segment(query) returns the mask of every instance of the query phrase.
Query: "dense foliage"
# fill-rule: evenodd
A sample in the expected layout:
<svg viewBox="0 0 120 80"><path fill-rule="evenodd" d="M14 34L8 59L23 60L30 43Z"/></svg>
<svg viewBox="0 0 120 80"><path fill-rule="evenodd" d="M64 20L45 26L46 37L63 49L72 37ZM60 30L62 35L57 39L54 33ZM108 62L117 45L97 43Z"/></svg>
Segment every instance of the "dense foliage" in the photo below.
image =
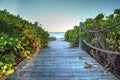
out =
<svg viewBox="0 0 120 80"><path fill-rule="evenodd" d="M8 75L14 72L14 71L13 67L21 62L18 58L22 58L23 61L26 58L30 58L36 49L42 47L46 47L48 42L49 35L47 31L46 31L40 26L37 28L34 27L34 24L31 23L25 20L18 15L16 16L11 14L5 10L0 10L0 78L4 76L4 75Z"/></svg>
<svg viewBox="0 0 120 80"><path fill-rule="evenodd" d="M108 30L107 32L97 33L98 34L92 33L87 33L84 31L79 32L81 33L83 38L93 45L95 45L96 38L94 37L100 38L101 36L103 40L104 39L105 42L103 42L107 45L108 49L110 49L114 50L114 49L118 51L120 51L120 39L119 41L120 37L119 38L120 34L120 28L118 27L116 27L116 28ZM108 27L118 22L120 22L120 9L116 9L115 11L114 9L114 13L109 15L110 16L104 16L102 13L97 15L95 18L90 18L86 19L85 23L84 21L83 24L86 29L95 30L97 30ZM70 42L73 41L73 42L77 41L78 37L79 37L78 35L79 31L78 33L78 27L76 26L75 25L74 29L68 30L65 34L65 40ZM102 35L103 33L104 35L104 36ZM89 40L88 38L89 36Z"/></svg>
<svg viewBox="0 0 120 80"><path fill-rule="evenodd" d="M74 29L68 30L65 34L64 36L66 41L72 42L71 43L73 47L75 46L78 46L78 40L79 34L78 36L79 28L78 30L79 27L78 26L74 26Z"/></svg>
<svg viewBox="0 0 120 80"><path fill-rule="evenodd" d="M120 53L120 26L116 26L118 27L112 28L106 31L93 33L87 32L85 30L81 30L80 32L82 36L83 39L90 44L96 47L106 50L119 51ZM97 30L105 28L112 26L112 25L117 23L120 22L120 9L115 9L113 13L107 16L106 16L103 14L102 13L97 15L97 16L93 18L88 18L84 23L83 21L83 25L86 29L91 30ZM115 70L113 71L116 75L120 75L120 66L119 68L120 62L119 64L120 60L120 56L119 55L105 54L102 52L97 51L83 44L83 48L98 61L103 65L110 70ZM65 33L65 39L68 41L74 41L72 42L78 41L75 39L78 39L78 36L75 36L79 34L80 33L76 33L78 30L74 28L75 29L69 30Z"/></svg>

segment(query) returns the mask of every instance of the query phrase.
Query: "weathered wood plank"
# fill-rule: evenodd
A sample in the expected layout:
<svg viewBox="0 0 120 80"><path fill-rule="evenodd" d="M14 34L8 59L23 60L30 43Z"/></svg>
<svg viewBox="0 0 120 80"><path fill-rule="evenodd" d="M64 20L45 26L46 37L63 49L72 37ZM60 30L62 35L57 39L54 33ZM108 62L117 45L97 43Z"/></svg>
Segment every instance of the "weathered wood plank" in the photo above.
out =
<svg viewBox="0 0 120 80"><path fill-rule="evenodd" d="M43 48L39 53L36 59L33 67L26 68L25 70L19 72L22 74L17 77L15 75L13 79L13 77L14 76L10 76L12 79L13 80L15 79L15 77L18 78L20 80L119 80L116 77L109 72L105 73L104 71L100 70L100 66L102 66L98 63L82 50L77 48L65 48L67 49L62 48L58 49L60 48L53 49L55 48ZM86 68L86 64L92 65L90 66L92 67ZM65 41L61 41L61 43L63 42ZM53 45L53 42L52 43Z"/></svg>

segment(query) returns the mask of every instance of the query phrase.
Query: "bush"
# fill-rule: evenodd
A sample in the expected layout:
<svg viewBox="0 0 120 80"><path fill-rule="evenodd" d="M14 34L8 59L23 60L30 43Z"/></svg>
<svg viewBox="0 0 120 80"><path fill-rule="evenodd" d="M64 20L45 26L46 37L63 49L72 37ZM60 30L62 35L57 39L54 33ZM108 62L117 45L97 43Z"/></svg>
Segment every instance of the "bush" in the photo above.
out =
<svg viewBox="0 0 120 80"><path fill-rule="evenodd" d="M56 37L52 36L48 38L50 39L48 40L52 41L56 40Z"/></svg>
<svg viewBox="0 0 120 80"><path fill-rule="evenodd" d="M65 40L71 42L72 46L76 47L77 45L78 47L77 43L78 45L78 40L79 34L78 36L79 31L79 27L78 26L74 26L74 29L69 30L66 32L64 38L65 36Z"/></svg>
<svg viewBox="0 0 120 80"><path fill-rule="evenodd" d="M8 75L14 72L13 66L18 64L20 62L18 58L22 58L23 61L26 58L30 58L33 54L36 49L39 48L47 46L48 42L49 35L47 31L46 31L40 26L37 28L34 27L34 24L30 23L30 22L23 19L19 16L20 15L15 16L11 14L5 10L0 10L0 33L1 31L0 36L0 78L1 78L6 75Z"/></svg>
<svg viewBox="0 0 120 80"><path fill-rule="evenodd" d="M80 32L82 36L83 39L90 44L96 47L101 49L108 50L116 51L120 52L120 25L114 28L112 28L106 31L100 32L90 33L92 32L87 32L84 30ZM115 12L109 15L110 16L105 16L101 13L97 15L97 16L93 18L88 18L84 23L83 21L83 25L86 29L91 30L97 30L105 28L107 28L112 25L120 22L120 9L117 9L113 11ZM102 52L95 50L83 44L83 46L82 44L84 50L85 50L91 55L99 62L106 67L115 74L120 77L120 66L119 68L120 62L119 64L120 60L120 56L119 55L111 54L106 54ZM73 42L77 41L78 37L78 33L79 35L77 27L74 27L74 29L68 30L65 34L65 40L69 41L70 42L72 41Z"/></svg>

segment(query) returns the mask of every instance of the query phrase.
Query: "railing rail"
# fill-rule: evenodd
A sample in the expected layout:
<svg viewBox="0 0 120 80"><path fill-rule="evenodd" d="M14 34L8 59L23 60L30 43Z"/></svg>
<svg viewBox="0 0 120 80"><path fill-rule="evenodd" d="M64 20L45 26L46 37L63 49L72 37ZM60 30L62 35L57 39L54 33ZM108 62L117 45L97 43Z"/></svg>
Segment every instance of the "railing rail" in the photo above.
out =
<svg viewBox="0 0 120 80"><path fill-rule="evenodd" d="M111 51L98 48L90 44L83 39L81 33L80 32L81 30L85 30L87 32L95 33L96 32L100 32L107 31L109 29L117 27L120 25L120 22L113 25L109 27L97 30L89 30L84 27L83 26L82 22L80 22L79 29L79 48L82 48L82 42L86 44L88 46L98 51L99 51L110 54L115 54L120 55L120 52L115 51Z"/></svg>

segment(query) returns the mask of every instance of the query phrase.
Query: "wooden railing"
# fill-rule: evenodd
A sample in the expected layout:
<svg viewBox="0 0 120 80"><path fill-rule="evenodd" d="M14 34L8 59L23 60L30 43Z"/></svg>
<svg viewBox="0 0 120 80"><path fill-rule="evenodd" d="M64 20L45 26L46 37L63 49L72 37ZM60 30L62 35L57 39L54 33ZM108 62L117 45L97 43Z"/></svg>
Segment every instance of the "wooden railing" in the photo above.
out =
<svg viewBox="0 0 120 80"><path fill-rule="evenodd" d="M79 29L79 48L82 48L82 43L84 43L88 46L98 51L110 54L115 54L120 55L120 52L114 51L112 51L101 49L90 44L86 41L84 40L81 34L82 29L83 30L87 33L92 33L101 32L105 31L104 32L110 29L118 27L120 24L120 22L113 25L109 27L97 30L89 30L84 27L82 23L83 22L80 22Z"/></svg>

